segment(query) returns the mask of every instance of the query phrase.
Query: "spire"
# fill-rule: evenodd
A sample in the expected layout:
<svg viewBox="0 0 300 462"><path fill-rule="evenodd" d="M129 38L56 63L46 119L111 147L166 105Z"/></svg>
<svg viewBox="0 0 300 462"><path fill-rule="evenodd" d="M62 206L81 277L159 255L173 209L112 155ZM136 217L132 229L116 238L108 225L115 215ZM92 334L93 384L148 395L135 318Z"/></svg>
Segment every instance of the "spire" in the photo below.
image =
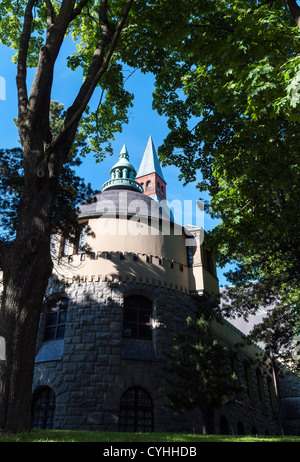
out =
<svg viewBox="0 0 300 462"><path fill-rule="evenodd" d="M166 182L164 178L157 154L151 135L150 135L138 172L136 176L136 179L140 185L142 185L144 189L144 194L148 195L159 202L166 199Z"/></svg>
<svg viewBox="0 0 300 462"><path fill-rule="evenodd" d="M132 165L129 161L129 156L125 143L119 155L119 160L112 168L110 172L111 179L105 182L102 187L102 191L109 189L132 189L140 191L138 192L143 192L143 189L140 184L135 181L136 171Z"/></svg>
<svg viewBox="0 0 300 462"><path fill-rule="evenodd" d="M146 175L150 174L155 173L166 183L164 178L157 154L151 135L150 135L144 154L136 177L139 178Z"/></svg>

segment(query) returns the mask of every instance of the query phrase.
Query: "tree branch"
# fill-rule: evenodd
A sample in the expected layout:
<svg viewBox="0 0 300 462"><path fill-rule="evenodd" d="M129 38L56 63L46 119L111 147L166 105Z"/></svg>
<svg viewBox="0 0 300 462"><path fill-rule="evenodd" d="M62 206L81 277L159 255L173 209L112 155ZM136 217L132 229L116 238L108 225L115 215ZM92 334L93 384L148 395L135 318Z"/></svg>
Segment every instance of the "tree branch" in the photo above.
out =
<svg viewBox="0 0 300 462"><path fill-rule="evenodd" d="M24 21L22 33L20 38L19 57L18 55L17 75L16 79L18 94L18 103L19 121L26 113L27 109L28 97L26 81L27 71L27 58L30 36L31 38L31 28L33 19L32 10L37 0L29 0L26 7L24 15ZM20 135L22 140L21 133Z"/></svg>
<svg viewBox="0 0 300 462"><path fill-rule="evenodd" d="M287 7L290 11L295 21L295 22L299 29L300 27L300 6L298 5L296 0L284 0L285 3Z"/></svg>
<svg viewBox="0 0 300 462"><path fill-rule="evenodd" d="M28 125L32 130L36 130L36 124L42 124L44 132L44 142L46 147L51 141L51 135L49 127L49 120L48 118L54 67L55 63L67 30L73 19L74 13L74 8L75 0L63 0L57 17L55 17L55 12L51 0L46 0L47 10L47 35L45 45L41 47L39 59L30 94L27 106L28 121ZM82 0L76 9L78 15L84 6L90 0ZM39 109L43 107L43 112Z"/></svg>
<svg viewBox="0 0 300 462"><path fill-rule="evenodd" d="M118 40L134 0L128 0L111 40L109 48L105 56L103 58L103 50L106 44L106 39L110 36L111 28L107 18L107 0L104 0L101 5L101 11L98 12L101 14L101 25L103 36L99 41L91 64L84 83L83 83L73 104L68 110L65 122L60 132L47 149L48 155L54 150L63 137L71 128L74 124L77 128L78 122L86 107L90 99L97 84L108 67L110 60L117 45ZM98 68L96 68L96 63L98 63Z"/></svg>
<svg viewBox="0 0 300 462"><path fill-rule="evenodd" d="M53 6L51 2L51 0L45 0L46 5L47 9L47 24L48 30L54 22L55 20L55 12Z"/></svg>
<svg viewBox="0 0 300 462"><path fill-rule="evenodd" d="M76 18L81 12L84 7L88 4L89 0L81 0L78 4L74 9L73 13L72 20Z"/></svg>

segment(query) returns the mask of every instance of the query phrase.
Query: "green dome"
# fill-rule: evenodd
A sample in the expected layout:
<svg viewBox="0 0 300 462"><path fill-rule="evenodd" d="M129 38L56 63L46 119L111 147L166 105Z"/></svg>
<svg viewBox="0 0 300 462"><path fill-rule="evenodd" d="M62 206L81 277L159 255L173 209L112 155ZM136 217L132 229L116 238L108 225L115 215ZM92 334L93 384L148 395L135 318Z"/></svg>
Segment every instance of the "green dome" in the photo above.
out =
<svg viewBox="0 0 300 462"><path fill-rule="evenodd" d="M136 170L129 161L129 157L125 144L120 153L118 162L113 166L110 172L111 179L105 182L102 187L102 191L109 189L132 189L140 191L138 192L143 192L143 188L140 184L135 181L136 175Z"/></svg>

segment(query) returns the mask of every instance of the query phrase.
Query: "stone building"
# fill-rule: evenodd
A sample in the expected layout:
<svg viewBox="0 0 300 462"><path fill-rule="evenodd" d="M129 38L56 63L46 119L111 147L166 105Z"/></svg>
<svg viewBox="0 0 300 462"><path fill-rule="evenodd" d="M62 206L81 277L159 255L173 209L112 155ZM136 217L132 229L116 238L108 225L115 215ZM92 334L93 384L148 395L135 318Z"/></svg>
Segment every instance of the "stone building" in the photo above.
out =
<svg viewBox="0 0 300 462"><path fill-rule="evenodd" d="M185 324L187 316L195 314L199 305L210 298L218 298L219 290L215 265L203 242L203 229L191 226L184 227L175 223L167 202L167 185L152 141L150 137L138 172L132 167L125 145L110 173L111 178L102 186L102 191L79 206L78 218L82 231L75 246L56 234L52 236L52 251L57 257L54 271L47 290L40 323L33 388L33 425L37 427L113 431L158 431L201 432L202 416L199 410L184 414L174 415L164 408L165 399L160 390L165 380L165 359L162 353L172 346L174 331L180 331ZM234 365L241 379L248 387L248 391L239 395L224 408L215 410L214 423L216 433L280 434L280 417L273 379L267 368L258 365L256 353L261 349L254 344L242 347ZM225 344L232 345L244 334L226 320L222 325L215 325L216 334Z"/></svg>

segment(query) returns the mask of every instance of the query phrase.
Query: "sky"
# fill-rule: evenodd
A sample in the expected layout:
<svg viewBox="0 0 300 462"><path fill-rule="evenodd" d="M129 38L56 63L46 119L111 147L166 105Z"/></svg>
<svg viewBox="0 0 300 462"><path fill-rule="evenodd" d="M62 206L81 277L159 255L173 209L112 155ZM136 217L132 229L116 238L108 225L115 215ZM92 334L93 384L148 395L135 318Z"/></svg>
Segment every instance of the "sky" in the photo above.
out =
<svg viewBox="0 0 300 462"><path fill-rule="evenodd" d="M118 160L119 154L125 143L130 161L137 171L151 134L156 150L161 145L168 132L166 119L160 116L152 108L152 94L154 87L154 78L150 75L144 75L136 70L127 81L127 89L135 95L133 106L130 110L129 123L124 125L122 132L115 135L115 139L112 143L113 151L113 156L109 156L98 164L92 155L85 158L78 172L92 188L100 190L104 182L110 178L109 171ZM8 48L0 44L0 148L13 148L18 146L18 132L13 120L17 115L16 66L12 61L13 52ZM167 185L167 200L170 202L178 200L182 201L189 201L192 216L185 207L183 225L190 224L203 226L207 232L218 224L206 214L200 221L196 217L196 201L208 197L202 195L196 188L196 182L185 186L178 179L180 172L175 166L169 166L162 169ZM55 69L52 99L64 104L66 109L71 103L82 82L81 75L68 69L65 64L65 58L67 54L67 47L65 47ZM223 274L228 268L217 270L220 285L224 285L226 280ZM99 96L96 91L91 101L91 105L96 104ZM28 86L33 78L33 71L29 70L28 75Z"/></svg>

